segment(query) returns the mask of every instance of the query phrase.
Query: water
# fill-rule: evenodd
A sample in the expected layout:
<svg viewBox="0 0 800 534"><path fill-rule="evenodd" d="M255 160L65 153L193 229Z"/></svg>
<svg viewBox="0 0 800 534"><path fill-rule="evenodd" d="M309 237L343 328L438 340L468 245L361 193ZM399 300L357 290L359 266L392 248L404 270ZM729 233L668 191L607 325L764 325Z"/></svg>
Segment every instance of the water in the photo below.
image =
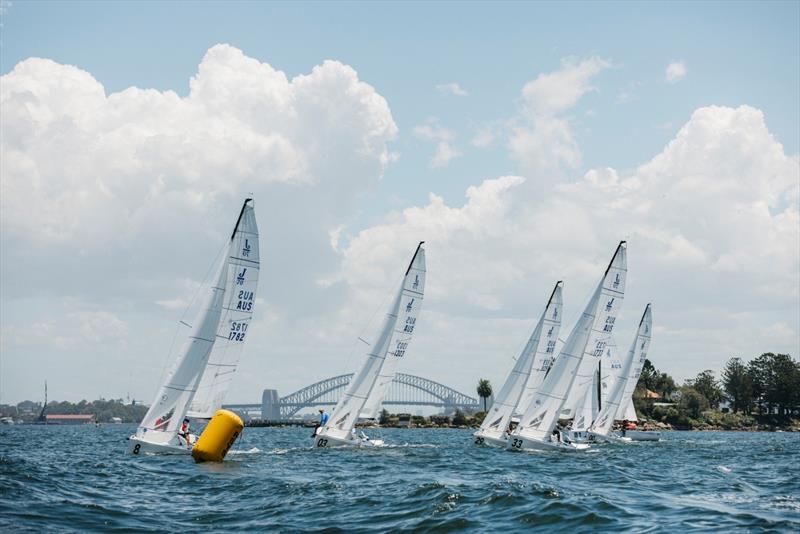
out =
<svg viewBox="0 0 800 534"><path fill-rule="evenodd" d="M122 530L194 531L205 530L288 531L320 530L350 532L381 530L438 531L506 531L567 529L581 531L621 529L641 531L712 530L744 529L798 532L800 525L800 433L666 433L664 442L599 446L586 454L518 453L473 445L467 430L385 429L370 432L394 445L378 449L310 449L307 428L249 428L238 447L252 452L232 454L223 464L194 464L189 456L136 457L125 455L125 439L134 428L123 424L99 427L0 427L0 531L99 531Z"/></svg>

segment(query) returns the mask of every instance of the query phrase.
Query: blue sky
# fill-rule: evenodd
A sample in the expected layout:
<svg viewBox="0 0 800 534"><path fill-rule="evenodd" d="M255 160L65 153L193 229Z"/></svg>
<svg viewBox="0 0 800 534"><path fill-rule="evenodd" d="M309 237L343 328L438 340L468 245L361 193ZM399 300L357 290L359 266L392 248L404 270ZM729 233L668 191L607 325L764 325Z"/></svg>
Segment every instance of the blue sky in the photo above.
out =
<svg viewBox="0 0 800 534"><path fill-rule="evenodd" d="M654 300L655 325L662 324L661 365L682 379L706 368L717 369L736 349L744 328L756 332L739 348L747 359L762 350L798 351L798 273L796 183L800 132L800 2L571 3L25 2L3 2L0 71L8 95L36 94L45 107L89 125L60 142L48 134L22 149L29 128L45 119L17 116L17 100L4 102L4 153L23 162L4 165L2 318L4 337L0 401L19 401L38 392L42 365L66 375L71 385L53 386L56 397L151 395L156 385L150 368L161 366L167 347L152 336L182 312L164 302L179 302L203 276L240 196L255 190L265 252L281 259L267 267L268 275L285 283L262 285L265 324L250 350L265 357L243 362L243 374L266 375L284 393L322 377L349 371L340 359L395 279L392 260L403 262L408 243L437 234L448 246L429 249L430 262L452 280L438 287L432 271L429 330L420 332L419 355L405 369L470 391L479 373L499 384L505 371L486 354L510 359L522 343L553 277L566 277L565 310L573 317L618 239L633 235L633 285L622 346L645 302ZM357 77L345 94L322 80L304 115L333 118L323 137L306 124L256 124L292 140L284 158L271 159L274 168L298 153L298 171L239 174L224 188L225 174L193 169L155 135L145 134L136 154L155 149L165 160L135 159L143 170L121 172L98 151L76 158L86 143L112 143L111 131L92 126L129 109L110 101L103 113L72 95L62 104L43 88L75 74L60 67L72 64L101 84L106 96L134 87L157 90L159 97L125 94L144 132L161 116L174 117L152 130L163 134L186 118L168 92L190 101L190 83L212 47L222 42L294 80L330 59L355 69ZM32 182L53 219L51 231L28 226L12 208ZM245 88L262 91L258 68L237 63L248 76L230 90L230 115L243 122L240 102L271 105ZM304 149L338 139L351 148L370 138L370 153L312 155ZM138 200L155 175L165 176L176 198ZM240 61L230 50L210 59L208 80L224 79L226 62ZM490 290L473 287L482 278L458 271L473 254L475 269L499 280ZM257 398L265 380L243 378L236 401ZM113 340L90 329L77 341L67 331L93 324L113 324ZM167 227L175 221L200 230L184 235L147 227L147 217ZM97 385L110 350L120 377ZM23 75L12 71L32 56L53 60ZM175 251L180 240L163 280L152 264L166 251ZM15 337L31 323L52 334L26 340ZM187 137L217 123L198 121L179 126ZM748 249L754 255L786 254L766 265L745 260ZM697 278L696 294L677 298L682 280ZM537 161L551 153L562 154L556 164L543 168ZM321 347L306 338L315 329L327 332ZM87 377L69 369L77 366L103 368ZM215 196L195 202L202 181ZM543 227L538 214L551 214L556 228ZM667 80L669 64L677 64L684 74ZM524 176L525 184L498 181L502 176ZM388 241L393 251L382 258L374 251ZM34 260L38 267L19 271L17 262ZM450 155L435 165L437 145ZM480 208L468 209L470 187ZM70 189L84 189L87 197L71 198ZM432 193L449 209L437 212ZM560 105L557 92L576 94ZM386 101L364 105L374 93ZM125 142L109 146L127 154ZM653 214L633 214L651 204ZM117 231L112 239L97 228Z"/></svg>

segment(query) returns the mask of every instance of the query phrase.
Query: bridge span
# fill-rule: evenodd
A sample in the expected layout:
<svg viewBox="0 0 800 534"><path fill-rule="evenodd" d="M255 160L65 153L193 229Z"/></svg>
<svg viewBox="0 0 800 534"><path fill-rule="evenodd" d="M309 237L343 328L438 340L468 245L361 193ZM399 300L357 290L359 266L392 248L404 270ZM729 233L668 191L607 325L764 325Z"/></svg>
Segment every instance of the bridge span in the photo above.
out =
<svg viewBox="0 0 800 534"><path fill-rule="evenodd" d="M352 373L332 377L319 381L283 397L279 397L278 392L273 389L264 389L261 404L230 404L223 406L249 418L256 417L267 420L287 420L297 416L298 412L306 408L333 406L343 394L353 375ZM419 376L399 373L395 377L383 405L389 407L415 407L420 406L440 408L446 413L452 412L458 409L467 412L473 412L479 409L479 400L442 384Z"/></svg>

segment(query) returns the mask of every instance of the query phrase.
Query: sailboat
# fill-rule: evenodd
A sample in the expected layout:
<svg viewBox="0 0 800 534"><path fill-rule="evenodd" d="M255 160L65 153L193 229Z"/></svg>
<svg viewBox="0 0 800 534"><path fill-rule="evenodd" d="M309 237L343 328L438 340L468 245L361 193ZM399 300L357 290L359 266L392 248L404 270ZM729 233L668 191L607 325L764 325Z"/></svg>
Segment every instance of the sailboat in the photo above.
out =
<svg viewBox="0 0 800 534"><path fill-rule="evenodd" d="M506 447L509 425L513 417L526 408L542 381L552 361L556 342L561 324L563 282L558 280L549 298L544 311L510 373L478 430L473 434L476 444L491 444Z"/></svg>
<svg viewBox="0 0 800 534"><path fill-rule="evenodd" d="M589 428L589 433L593 438L609 441L630 441L631 437L626 435L628 431L623 430L622 435L612 433L611 429L624 400L624 395L628 387L628 382L638 379L638 373L631 372L637 365L640 371L647 354L651 338L652 320L651 305L648 303L640 321L636 336L623 364L621 376L615 383L609 394L605 405ZM636 374L636 379L632 377Z"/></svg>
<svg viewBox="0 0 800 534"><path fill-rule="evenodd" d="M559 431L554 432L566 400L569 396L583 362L588 358L595 359L601 356L605 347L605 339L612 329L605 329L605 325L613 325L619 305L617 299L623 294L627 267L625 241L620 241L602 279L593 293L581 316L571 332L554 363L535 395L517 427L509 437L507 447L512 450L556 450L575 451L589 449L588 444L577 444L564 439Z"/></svg>
<svg viewBox="0 0 800 534"><path fill-rule="evenodd" d="M325 425L317 429L313 438L315 447L346 446L383 446L383 440L372 440L362 433L356 436L355 425L363 415L369 415L379 409L395 373L399 360L405 356L412 337L423 298L426 274L424 242L420 242L407 268L402 282L387 312L383 323L374 341L370 346L363 365L350 382L344 395L338 402Z"/></svg>
<svg viewBox="0 0 800 534"><path fill-rule="evenodd" d="M252 200L248 198L244 202L230 238L202 304L175 362L135 434L129 438L129 451L134 454L145 453L189 453L198 437L182 428L187 417L210 418L220 406L235 371L245 340L249 335L249 328L253 312L259 272L259 253L258 230Z"/></svg>

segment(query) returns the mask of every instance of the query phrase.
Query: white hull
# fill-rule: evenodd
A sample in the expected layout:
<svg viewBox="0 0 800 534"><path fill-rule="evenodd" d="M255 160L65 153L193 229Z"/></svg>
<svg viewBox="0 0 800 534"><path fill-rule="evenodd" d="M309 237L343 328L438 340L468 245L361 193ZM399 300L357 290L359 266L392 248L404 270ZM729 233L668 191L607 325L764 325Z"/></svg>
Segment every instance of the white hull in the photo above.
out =
<svg viewBox="0 0 800 534"><path fill-rule="evenodd" d="M632 440L628 437L622 437L615 433L611 433L607 435L597 433L593 432L589 432L589 434L594 441L602 442L617 443L630 443Z"/></svg>
<svg viewBox="0 0 800 534"><path fill-rule="evenodd" d="M662 432L658 431L627 430L624 437L626 437L633 441L659 441L661 437L661 433Z"/></svg>
<svg viewBox="0 0 800 534"><path fill-rule="evenodd" d="M505 432L499 436L489 435L478 431L473 434L474 438L474 443L477 445L491 445L506 448L508 444L508 436Z"/></svg>
<svg viewBox="0 0 800 534"><path fill-rule="evenodd" d="M574 443L586 443L590 441L590 437L591 433L587 431L566 431L563 433L568 439L568 440Z"/></svg>
<svg viewBox="0 0 800 534"><path fill-rule="evenodd" d="M312 438L314 448L322 448L346 446L349 447L375 447L384 445L384 441L370 439L365 436L361 438L355 436L351 439L343 439L335 438L330 436L317 434L316 436Z"/></svg>
<svg viewBox="0 0 800 534"><path fill-rule="evenodd" d="M142 438L135 435L129 437L129 441L128 452L132 454L191 454L193 446L197 439L197 436L191 435L192 445L165 443L158 443L145 440Z"/></svg>
<svg viewBox="0 0 800 534"><path fill-rule="evenodd" d="M546 451L554 451L575 452L587 450L591 447L587 444L578 444L555 441L543 441L525 438L518 435L511 435L508 441L508 450L517 451L527 450Z"/></svg>

